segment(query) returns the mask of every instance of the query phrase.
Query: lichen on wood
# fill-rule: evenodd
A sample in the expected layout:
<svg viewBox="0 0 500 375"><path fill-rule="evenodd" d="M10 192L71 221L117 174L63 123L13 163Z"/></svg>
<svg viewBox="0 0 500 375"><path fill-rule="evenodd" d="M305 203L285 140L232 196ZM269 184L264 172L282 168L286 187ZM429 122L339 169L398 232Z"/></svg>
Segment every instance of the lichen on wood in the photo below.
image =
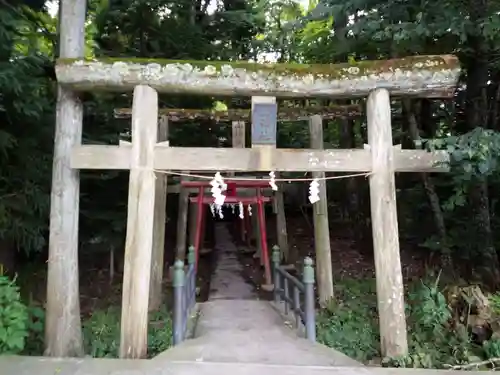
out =
<svg viewBox="0 0 500 375"><path fill-rule="evenodd" d="M450 54L440 56L415 56L390 60L363 61L354 63L314 65L286 64L259 64L244 62L184 61L130 59L81 60L73 59L59 59L56 68L57 77L60 83L78 90L89 90L130 91L138 84L148 84L160 92L239 96L265 95L284 97L328 97L332 98L364 96L375 88L385 88L395 95L448 97L455 87L460 71L459 60Z"/></svg>
<svg viewBox="0 0 500 375"><path fill-rule="evenodd" d="M362 109L360 105L354 104L344 106L338 105L322 106L300 107L284 107L278 108L278 121L301 121L308 120L311 115L321 115L323 119L348 118L353 118L362 115ZM194 120L214 120L218 122L239 121L249 121L251 117L251 111L248 109L230 109L226 111L215 111L207 109L191 109L166 108L158 110L160 117L166 115L171 122L176 122ZM131 117L131 108L116 108L114 111L115 118L127 119Z"/></svg>

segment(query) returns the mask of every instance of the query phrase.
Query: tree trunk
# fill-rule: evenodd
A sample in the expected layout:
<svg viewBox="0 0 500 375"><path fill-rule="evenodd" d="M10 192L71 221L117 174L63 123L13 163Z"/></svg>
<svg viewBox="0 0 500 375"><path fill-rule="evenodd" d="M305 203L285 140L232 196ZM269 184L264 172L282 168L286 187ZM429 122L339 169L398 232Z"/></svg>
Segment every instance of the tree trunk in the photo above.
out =
<svg viewBox="0 0 500 375"><path fill-rule="evenodd" d="M434 183L428 173L420 173L420 177L427 195L433 216L440 243L441 266L447 275L453 275L453 264L449 247L445 222L441 206L439 197L436 192ZM409 135L413 142L421 139L416 117L412 104L411 99L405 99L402 101L403 107L403 111L405 115L408 126Z"/></svg>
<svg viewBox="0 0 500 375"><path fill-rule="evenodd" d="M488 5L486 0L470 0L468 4L470 15L470 20L474 28L470 31L467 40L470 51L465 60L465 64L467 68L467 83L465 110L466 117L462 127L466 132L480 126L485 126L487 119L487 98L484 94L489 78L489 66L490 56L488 43L483 37L479 26L482 19L488 15ZM493 286L500 284L499 261L494 245L489 208L488 186L487 177L481 176L473 181L469 193L469 204L473 213L473 223L477 235L473 242L477 252L473 255L475 259L479 259L480 272L486 282Z"/></svg>
<svg viewBox="0 0 500 375"><path fill-rule="evenodd" d="M56 123L52 180L48 266L45 338L45 355L59 357L83 356L84 352L83 347L80 314L78 251L79 193L80 188L79 171L70 167L71 147L81 144L83 115L83 106L77 95L65 88L59 87L56 108ZM86 9L86 0L69 0L61 3L60 20L60 58L84 58L84 37Z"/></svg>
<svg viewBox="0 0 500 375"><path fill-rule="evenodd" d="M355 178L349 178L344 180L345 182L345 190L347 198L347 209L349 221L352 223L356 223L358 216L361 212L359 210L359 198L357 182ZM355 136L353 126L355 125L349 119L345 118L346 119L341 119L340 136L340 140L339 144L341 149L351 149L356 148L355 141Z"/></svg>
<svg viewBox="0 0 500 375"><path fill-rule="evenodd" d="M177 226L177 234L176 259L185 260L186 256L186 249L187 235L188 225L187 227L189 204L189 190L181 186L179 193L178 215ZM203 242L201 240L199 252L203 247ZM189 171L184 171L184 173L189 173ZM180 179L185 181L185 178Z"/></svg>
<svg viewBox="0 0 500 375"><path fill-rule="evenodd" d="M283 259L286 264L295 264L298 257L294 247L290 253L288 242L288 235L286 217L284 201L283 183L279 183L278 191L275 192L276 218L276 222L277 240ZM279 179L280 174L276 171L276 178Z"/></svg>
<svg viewBox="0 0 500 375"><path fill-rule="evenodd" d="M480 269L478 273L481 275L485 282L492 286L497 286L500 284L499 263L498 257L495 250L489 210L489 200L486 177L475 182L470 192L471 204L473 201L473 216L476 227L477 243L475 256L479 257Z"/></svg>

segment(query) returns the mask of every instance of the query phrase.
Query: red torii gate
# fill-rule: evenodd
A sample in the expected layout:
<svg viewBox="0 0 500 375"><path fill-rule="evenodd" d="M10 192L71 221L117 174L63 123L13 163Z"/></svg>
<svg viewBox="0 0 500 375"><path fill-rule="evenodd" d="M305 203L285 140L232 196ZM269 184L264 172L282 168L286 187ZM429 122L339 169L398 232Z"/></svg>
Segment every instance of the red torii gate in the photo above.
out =
<svg viewBox="0 0 500 375"><path fill-rule="evenodd" d="M223 181L227 184L225 203L234 204L239 204L240 202L245 205L252 204L257 204L257 213L262 252L262 256L264 260L265 276L265 281L267 285L272 285L271 275L270 260L268 254L267 237L265 216L264 203L269 202L273 199L263 195L261 189L269 186L269 181L265 180L234 180L228 179ZM210 186L210 181L181 181L182 188L198 188L198 192L196 196L190 198L190 202L197 204L196 230L194 247L195 251L196 266L197 266L199 255L199 249L201 245L202 231L206 217L206 211L202 209L204 204L208 205L214 203L214 198L204 195L205 188ZM256 192L254 196L243 197L236 194L237 188L255 188Z"/></svg>

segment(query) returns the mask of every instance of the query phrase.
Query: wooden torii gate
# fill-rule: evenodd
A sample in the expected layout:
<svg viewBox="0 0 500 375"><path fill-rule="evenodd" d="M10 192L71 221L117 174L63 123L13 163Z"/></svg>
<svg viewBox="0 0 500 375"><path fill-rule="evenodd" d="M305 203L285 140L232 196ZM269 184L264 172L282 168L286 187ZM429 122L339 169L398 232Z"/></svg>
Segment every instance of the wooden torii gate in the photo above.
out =
<svg viewBox="0 0 500 375"><path fill-rule="evenodd" d="M120 60L82 61L83 52L84 12L72 9L63 2L61 17L61 57L55 66L59 86L51 209L47 306L47 355L78 355L77 341L81 331L73 326L78 320L72 312L79 310L78 295L78 222L79 180L77 171L81 169L117 169L130 170L129 196L122 307L120 354L123 359L145 357L147 346L148 303L155 192L155 170L258 171L369 172L372 221L382 353L388 357L407 354L407 343L397 218L394 172L425 172L445 171L445 167L435 164L447 160L446 154L394 148L392 142L390 95L439 97L448 96L453 92L460 70L458 59L453 56L420 56L388 61L365 61L350 65L262 65L246 63L176 62L152 62L143 64ZM233 149L167 147L157 143L158 92L211 95L342 98L368 96L367 107L369 148L346 150L294 150L261 148ZM75 92L98 89L112 91L134 91L132 115L132 144L119 146L81 145L82 109ZM85 1L78 1L78 7L85 7Z"/></svg>

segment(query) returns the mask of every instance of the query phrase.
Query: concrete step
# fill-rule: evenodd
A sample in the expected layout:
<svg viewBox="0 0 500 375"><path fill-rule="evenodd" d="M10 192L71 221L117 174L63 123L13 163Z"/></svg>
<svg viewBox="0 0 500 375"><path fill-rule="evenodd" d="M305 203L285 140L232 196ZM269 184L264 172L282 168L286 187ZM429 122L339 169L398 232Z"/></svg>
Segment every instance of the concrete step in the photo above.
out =
<svg viewBox="0 0 500 375"><path fill-rule="evenodd" d="M339 367L278 365L247 363L233 363L188 362L176 361L167 363L151 360L127 360L105 359L65 359L34 357L0 356L0 374L5 375L102 375L231 375L451 375L458 375L459 371L443 370L367 367ZM485 371L468 371L467 375L482 375Z"/></svg>

